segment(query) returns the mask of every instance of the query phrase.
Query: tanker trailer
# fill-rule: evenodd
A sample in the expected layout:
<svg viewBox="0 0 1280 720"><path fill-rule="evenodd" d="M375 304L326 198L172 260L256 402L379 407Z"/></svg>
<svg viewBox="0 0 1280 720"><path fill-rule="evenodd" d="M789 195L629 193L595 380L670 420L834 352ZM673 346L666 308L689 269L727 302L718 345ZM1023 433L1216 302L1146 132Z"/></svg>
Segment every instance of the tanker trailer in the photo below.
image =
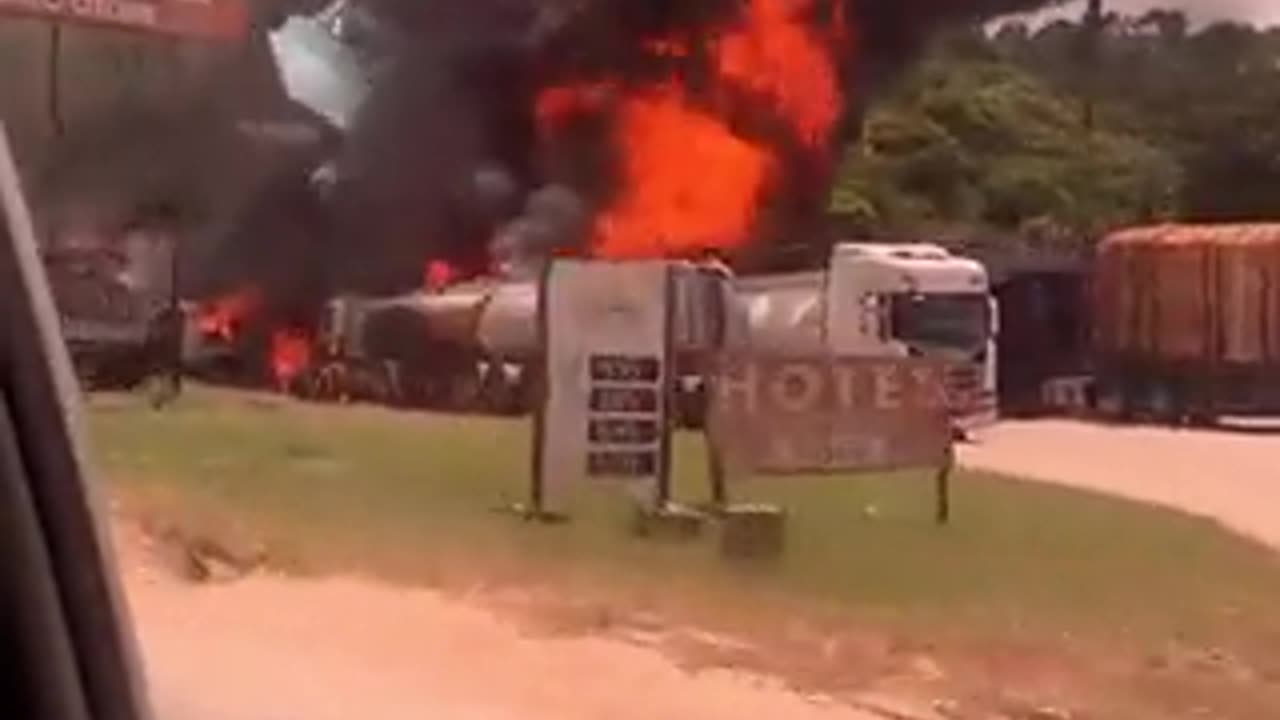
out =
<svg viewBox="0 0 1280 720"><path fill-rule="evenodd" d="M1102 411L1120 417L1142 415L1170 422L1208 423L1223 415L1270 415L1280 413L1280 225L1168 225L1123 230L1106 237L1099 246L1096 263L1094 307L1097 402Z"/></svg>
<svg viewBox="0 0 1280 720"><path fill-rule="evenodd" d="M541 353L537 329L538 285L534 282L515 282L486 279L455 285L439 293L418 292L387 298L342 297L330 302L323 339L328 357L338 359L346 371L383 376L391 394L405 404L425 407L510 413L527 412L533 408ZM680 375L676 401L687 421L695 424L701 415L701 373L708 349L721 343L727 324L723 315L732 309L731 291L721 276L689 263L676 263L675 336L677 371Z"/></svg>
<svg viewBox="0 0 1280 720"><path fill-rule="evenodd" d="M315 371L313 395L368 400L397 405L443 409L472 409L478 404L480 363L485 355L476 333L480 317L496 287L475 284L440 295L418 292L386 297L341 296L329 302L320 337L322 359Z"/></svg>

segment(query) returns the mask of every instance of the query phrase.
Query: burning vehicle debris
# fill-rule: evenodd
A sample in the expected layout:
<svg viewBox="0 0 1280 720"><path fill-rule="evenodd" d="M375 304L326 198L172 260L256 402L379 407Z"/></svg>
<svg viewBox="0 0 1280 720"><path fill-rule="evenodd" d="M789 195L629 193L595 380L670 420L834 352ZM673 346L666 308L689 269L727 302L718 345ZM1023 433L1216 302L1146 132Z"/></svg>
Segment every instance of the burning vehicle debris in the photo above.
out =
<svg viewBox="0 0 1280 720"><path fill-rule="evenodd" d="M61 243L41 247L42 260L55 293L55 301L70 354L81 382L89 389L131 389L152 375L174 367L178 358L180 329L184 323L176 295L175 245L172 238L154 228L136 226L106 236L91 232L73 233Z"/></svg>
<svg viewBox="0 0 1280 720"><path fill-rule="evenodd" d="M839 149L857 134L862 113L875 92L914 55L933 28L1043 4L1032 0L885 1L761 0L530 2L519 0L425 3L391 0L345 0L310 19L329 36L324 52L344 54L330 80L360 76L368 91L335 94L359 106L319 113L335 120L344 137L331 158L283 183L281 191L248 213L201 268L197 340L234 348L243 376L307 394L373 396L468 407L493 386L487 406L509 406L519 384L519 363L480 338L507 300L528 295L527 284L551 257L570 255L616 260L725 258L741 273L768 270L769 247L829 236L824 214ZM222 317L229 308L239 329L229 337ZM354 314L364 317L356 342L348 319ZM357 345L360 361L335 370ZM302 52L277 42L277 53Z"/></svg>

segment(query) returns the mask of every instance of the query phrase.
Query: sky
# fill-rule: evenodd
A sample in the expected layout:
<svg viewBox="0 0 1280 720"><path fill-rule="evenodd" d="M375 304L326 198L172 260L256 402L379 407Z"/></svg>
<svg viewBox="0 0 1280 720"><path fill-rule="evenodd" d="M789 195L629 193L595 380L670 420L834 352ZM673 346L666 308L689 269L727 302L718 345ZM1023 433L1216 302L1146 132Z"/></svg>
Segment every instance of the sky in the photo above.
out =
<svg viewBox="0 0 1280 720"><path fill-rule="evenodd" d="M1280 0L1104 0L1105 7L1109 10L1131 14L1139 14L1154 7L1182 9L1198 24L1221 19L1241 20L1264 25L1280 25ZM1083 14L1086 0L1075 0L1062 8L1048 12L1078 17Z"/></svg>

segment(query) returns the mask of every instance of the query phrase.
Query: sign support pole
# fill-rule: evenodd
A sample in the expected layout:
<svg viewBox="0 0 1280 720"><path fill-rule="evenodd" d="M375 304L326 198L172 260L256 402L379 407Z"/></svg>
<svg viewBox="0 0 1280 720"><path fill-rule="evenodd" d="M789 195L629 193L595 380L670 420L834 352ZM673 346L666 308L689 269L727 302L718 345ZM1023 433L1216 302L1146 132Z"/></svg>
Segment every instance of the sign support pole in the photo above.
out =
<svg viewBox="0 0 1280 720"><path fill-rule="evenodd" d="M729 503L723 458L720 451L719 443L713 437L709 431L705 436L707 438L706 447L708 458L708 469L711 494L710 500L712 508L716 513L723 513Z"/></svg>
<svg viewBox="0 0 1280 720"><path fill-rule="evenodd" d="M949 525L951 512L951 478L955 465L954 444L948 444L944 461L936 474L936 521L939 526Z"/></svg>
<svg viewBox="0 0 1280 720"><path fill-rule="evenodd" d="M729 501L725 463L720 439L717 435L715 414L717 386L717 370L727 343L729 316L725 294L727 281L717 275L717 280L713 313L715 327L709 347L705 348L699 360L699 369L702 394L700 413L705 449L708 461L709 501L711 511L717 515L724 515L729 506Z"/></svg>
<svg viewBox="0 0 1280 720"><path fill-rule="evenodd" d="M672 427L675 395L674 338L674 329L676 294L675 282L670 268L666 269L664 287L665 304L663 322L663 364L661 380L662 423L660 427L658 469L655 498L655 511L660 513L667 509L672 499L671 477Z"/></svg>
<svg viewBox="0 0 1280 720"><path fill-rule="evenodd" d="M722 515L726 512L729 506L728 480L721 438L717 430L716 406L717 380L716 365L719 361L718 357L709 352L702 360L702 372L701 381L704 394L702 413L703 436L708 465L709 501L711 511L715 514Z"/></svg>
<svg viewBox="0 0 1280 720"><path fill-rule="evenodd" d="M170 292L168 300L168 310L171 326L168 339L170 346L169 369L172 400L176 400L183 392L184 357L183 352L185 324L185 316L182 308L180 286L181 278L180 251L177 233L179 228L175 227L170 229L171 234L168 239L170 254Z"/></svg>
<svg viewBox="0 0 1280 720"><path fill-rule="evenodd" d="M529 505L525 510L526 518L540 518L545 512L544 441L547 406L550 381L549 372L549 365L547 361L548 323L547 291L550 272L550 263L542 269L539 279L536 303L536 327L538 347L542 348L537 377L535 381L536 407L533 419L533 446Z"/></svg>

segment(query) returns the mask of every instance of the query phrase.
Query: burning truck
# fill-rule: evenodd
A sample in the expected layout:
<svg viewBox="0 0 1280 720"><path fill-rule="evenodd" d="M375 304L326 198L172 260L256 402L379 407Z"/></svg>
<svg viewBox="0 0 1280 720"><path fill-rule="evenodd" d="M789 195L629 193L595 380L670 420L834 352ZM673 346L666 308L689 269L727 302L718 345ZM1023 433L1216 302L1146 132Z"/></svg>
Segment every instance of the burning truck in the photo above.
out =
<svg viewBox="0 0 1280 720"><path fill-rule="evenodd" d="M172 367L177 359L177 334L181 323L174 295L174 243L165 235L133 228L117 237L105 238L96 234L87 234L41 248L42 261L50 281L64 337L79 380L88 389L132 389L149 377Z"/></svg>
<svg viewBox="0 0 1280 720"><path fill-rule="evenodd" d="M709 362L722 350L745 350L769 353L804 352L869 357L937 356L953 366L948 386L960 425L969 429L995 420L995 309L984 267L933 245L845 243L835 246L829 266L819 271L735 278L714 264L677 262L674 317L677 403L683 423L696 427L704 416L702 380ZM537 281L497 281L488 277L436 290L385 297L344 296L330 300L314 338L276 334L271 343L270 365L281 388L303 397L322 400L361 399L411 407L521 414L535 408L541 351L537 328Z"/></svg>
<svg viewBox="0 0 1280 720"><path fill-rule="evenodd" d="M538 329L538 286L536 281L504 282L485 279L455 285L440 293L419 292L388 298L343 297L331 300L318 343L322 360L295 390L319 398L362 395L409 406L503 413L525 413L535 407L541 352ZM678 405L691 423L700 417L699 381L712 354L741 332L741 316L724 276L693 263L676 263L674 321L676 369L683 380Z"/></svg>

